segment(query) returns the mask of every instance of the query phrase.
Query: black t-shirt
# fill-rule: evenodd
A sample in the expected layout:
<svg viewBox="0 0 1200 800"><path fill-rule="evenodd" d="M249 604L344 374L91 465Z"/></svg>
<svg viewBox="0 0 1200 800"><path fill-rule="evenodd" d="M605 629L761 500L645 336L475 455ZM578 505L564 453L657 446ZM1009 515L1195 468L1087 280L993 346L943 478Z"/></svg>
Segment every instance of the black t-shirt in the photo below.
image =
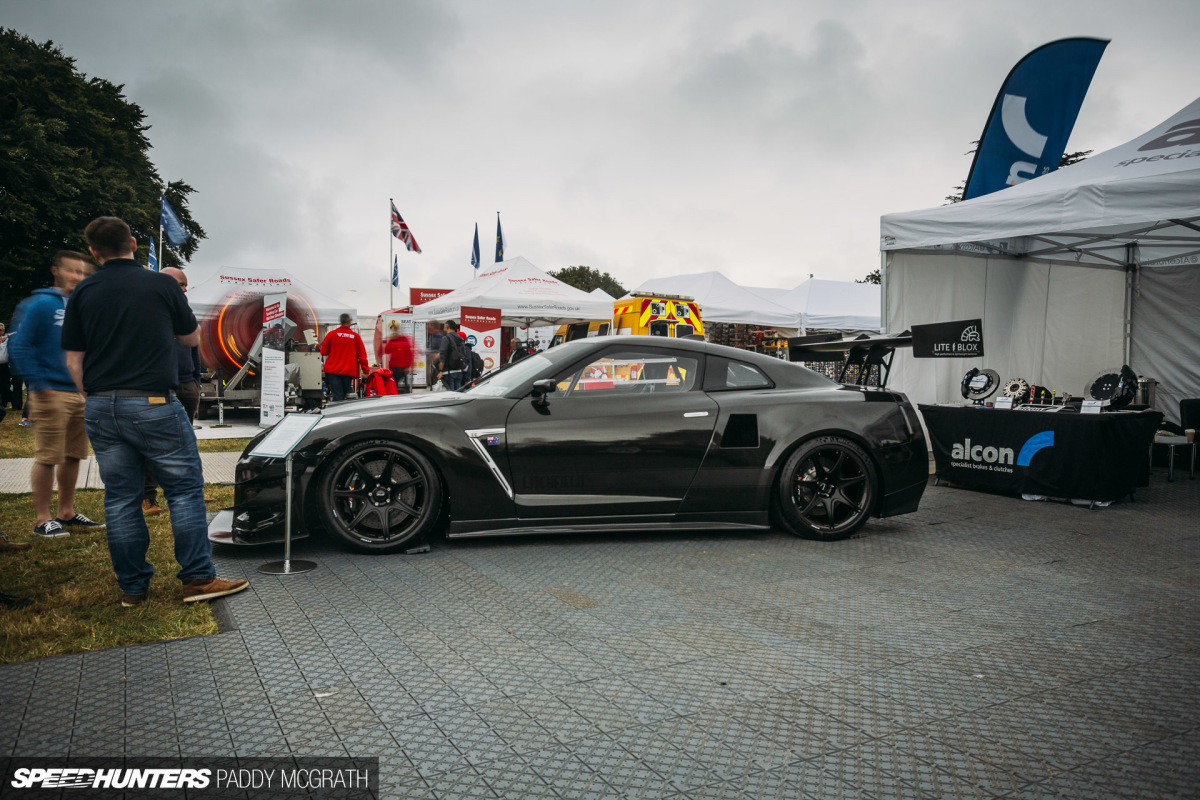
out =
<svg viewBox="0 0 1200 800"><path fill-rule="evenodd" d="M80 282L70 296L62 328L62 347L67 350L84 352L83 370L84 388L89 393L120 389L129 390L163 391L179 387L175 336L185 336L195 331L197 322L177 281L171 276L147 270L131 259L114 259L107 262L93 275Z"/></svg>

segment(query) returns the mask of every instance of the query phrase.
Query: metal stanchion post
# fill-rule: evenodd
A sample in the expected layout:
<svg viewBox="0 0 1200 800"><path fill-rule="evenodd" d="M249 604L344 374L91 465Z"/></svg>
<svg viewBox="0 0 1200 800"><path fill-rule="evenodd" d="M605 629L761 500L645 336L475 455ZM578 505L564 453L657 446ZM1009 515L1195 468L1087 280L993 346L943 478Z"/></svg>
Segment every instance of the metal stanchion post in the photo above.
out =
<svg viewBox="0 0 1200 800"><path fill-rule="evenodd" d="M291 559L292 508L293 494L293 454L289 453L286 458L285 519L285 552L283 561L268 562L258 568L259 573L277 575L300 574L316 569L317 565L314 561Z"/></svg>

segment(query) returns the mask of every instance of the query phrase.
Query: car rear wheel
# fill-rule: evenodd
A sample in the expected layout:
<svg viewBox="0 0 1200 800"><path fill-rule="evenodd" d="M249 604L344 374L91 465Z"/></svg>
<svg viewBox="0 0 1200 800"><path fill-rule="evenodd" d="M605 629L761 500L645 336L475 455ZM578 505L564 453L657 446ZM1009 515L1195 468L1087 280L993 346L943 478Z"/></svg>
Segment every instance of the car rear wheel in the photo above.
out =
<svg viewBox="0 0 1200 800"><path fill-rule="evenodd" d="M335 454L320 480L320 509L328 528L349 546L361 552L383 554L405 550L425 539L436 525L442 503L443 488L437 472L425 456L405 444L388 440L370 440L357 443Z"/></svg>
<svg viewBox="0 0 1200 800"><path fill-rule="evenodd" d="M879 490L876 470L868 454L858 445L847 439L832 436L818 438L804 443L791 455L780 474L776 497L778 515L793 534L806 538L827 541L849 538L865 524L875 505Z"/></svg>

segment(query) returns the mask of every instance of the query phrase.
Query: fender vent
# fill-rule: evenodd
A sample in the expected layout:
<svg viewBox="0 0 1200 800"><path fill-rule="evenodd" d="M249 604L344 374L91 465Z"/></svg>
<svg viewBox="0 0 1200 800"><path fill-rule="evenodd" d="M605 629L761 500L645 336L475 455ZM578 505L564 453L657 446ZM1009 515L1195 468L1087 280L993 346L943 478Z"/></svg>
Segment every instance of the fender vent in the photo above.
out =
<svg viewBox="0 0 1200 800"><path fill-rule="evenodd" d="M721 448L756 448L760 445L757 425L757 414L731 414L721 439Z"/></svg>

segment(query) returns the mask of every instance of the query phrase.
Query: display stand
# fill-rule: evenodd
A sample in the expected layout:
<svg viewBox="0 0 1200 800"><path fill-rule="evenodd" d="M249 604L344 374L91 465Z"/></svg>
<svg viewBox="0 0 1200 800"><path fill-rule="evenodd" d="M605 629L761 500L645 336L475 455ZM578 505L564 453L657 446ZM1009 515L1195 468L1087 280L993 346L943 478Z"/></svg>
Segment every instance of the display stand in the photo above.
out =
<svg viewBox="0 0 1200 800"><path fill-rule="evenodd" d="M289 452L286 458L286 477L284 525L285 533L285 548L284 559L280 561L269 562L260 566L257 571L264 574L279 575L301 574L313 570L318 566L315 562L306 560L291 560L292 511L293 489L293 454Z"/></svg>
<svg viewBox="0 0 1200 800"><path fill-rule="evenodd" d="M284 513L285 547L284 560L265 563L258 568L259 573L277 575L303 574L316 568L317 564L312 561L291 559L291 545L293 502L293 460L295 447L312 428L322 419L318 414L287 414L249 454L276 458L285 457L285 508Z"/></svg>

